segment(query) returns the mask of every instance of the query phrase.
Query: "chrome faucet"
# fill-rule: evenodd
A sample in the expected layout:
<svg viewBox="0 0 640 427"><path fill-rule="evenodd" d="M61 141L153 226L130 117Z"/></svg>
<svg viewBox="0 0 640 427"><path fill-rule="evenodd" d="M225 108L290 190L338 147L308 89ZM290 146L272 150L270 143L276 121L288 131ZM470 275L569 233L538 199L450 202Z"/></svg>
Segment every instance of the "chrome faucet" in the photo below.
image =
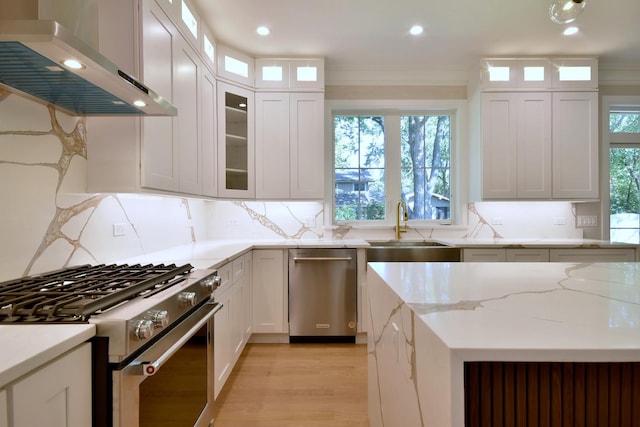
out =
<svg viewBox="0 0 640 427"><path fill-rule="evenodd" d="M408 215L407 206L404 200L398 202L397 206L396 225L395 229L396 233L396 240L400 240L400 233L407 232L407 227ZM401 228L400 221L401 209L403 213L403 218L404 224Z"/></svg>

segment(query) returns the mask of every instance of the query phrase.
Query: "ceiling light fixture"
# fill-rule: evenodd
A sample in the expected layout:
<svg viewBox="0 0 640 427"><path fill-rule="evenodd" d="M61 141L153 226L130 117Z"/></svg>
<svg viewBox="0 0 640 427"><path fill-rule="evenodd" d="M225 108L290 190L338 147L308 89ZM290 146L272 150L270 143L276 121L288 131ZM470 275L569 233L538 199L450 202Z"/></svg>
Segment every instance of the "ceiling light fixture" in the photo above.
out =
<svg viewBox="0 0 640 427"><path fill-rule="evenodd" d="M419 35L423 33L423 27L419 25L415 25L410 28L410 34L415 35Z"/></svg>
<svg viewBox="0 0 640 427"><path fill-rule="evenodd" d="M563 35L568 36L576 34L579 32L579 28L574 26L569 26L563 31Z"/></svg>
<svg viewBox="0 0 640 427"><path fill-rule="evenodd" d="M270 34L270 31L268 27L264 26L261 26L256 29L256 31L257 33L262 36L265 36Z"/></svg>
<svg viewBox="0 0 640 427"><path fill-rule="evenodd" d="M586 0L552 0L549 10L550 17L553 22L560 24L565 24L573 22L583 11L586 5Z"/></svg>

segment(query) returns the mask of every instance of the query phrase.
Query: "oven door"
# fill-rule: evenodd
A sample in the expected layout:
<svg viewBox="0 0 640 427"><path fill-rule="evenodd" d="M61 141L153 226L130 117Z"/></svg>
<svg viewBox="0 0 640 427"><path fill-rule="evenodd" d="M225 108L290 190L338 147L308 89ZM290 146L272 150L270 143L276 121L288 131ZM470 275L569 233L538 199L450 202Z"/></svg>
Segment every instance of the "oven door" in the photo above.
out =
<svg viewBox="0 0 640 427"><path fill-rule="evenodd" d="M183 426L209 427L213 425L213 338L212 340L214 314L223 307L220 303L208 302L174 328L122 369L113 371L113 427L142 427Z"/></svg>

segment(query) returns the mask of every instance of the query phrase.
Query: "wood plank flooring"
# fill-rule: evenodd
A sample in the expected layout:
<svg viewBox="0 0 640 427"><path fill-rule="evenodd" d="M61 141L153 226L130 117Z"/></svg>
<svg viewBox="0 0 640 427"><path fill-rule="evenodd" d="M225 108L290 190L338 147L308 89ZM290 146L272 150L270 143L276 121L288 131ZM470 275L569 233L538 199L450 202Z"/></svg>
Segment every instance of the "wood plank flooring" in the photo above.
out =
<svg viewBox="0 0 640 427"><path fill-rule="evenodd" d="M214 416L216 427L310 427L330 426L335 427L349 426L368 427L367 402L367 364L366 345L354 344L248 344L216 402Z"/></svg>

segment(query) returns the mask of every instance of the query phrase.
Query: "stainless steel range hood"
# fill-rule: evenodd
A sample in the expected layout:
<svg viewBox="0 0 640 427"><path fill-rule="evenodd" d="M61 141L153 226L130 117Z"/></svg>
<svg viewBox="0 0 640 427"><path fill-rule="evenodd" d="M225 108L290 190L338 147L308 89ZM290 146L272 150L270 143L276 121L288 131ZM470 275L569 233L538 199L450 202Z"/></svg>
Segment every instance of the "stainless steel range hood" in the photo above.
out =
<svg viewBox="0 0 640 427"><path fill-rule="evenodd" d="M123 71L102 55L77 38L54 20L0 20L0 83L17 92L44 103L54 105L61 110L73 115L129 116L133 115L146 116L173 116L177 114L177 108L152 90ZM75 70L64 64L66 59L75 59L82 67Z"/></svg>

